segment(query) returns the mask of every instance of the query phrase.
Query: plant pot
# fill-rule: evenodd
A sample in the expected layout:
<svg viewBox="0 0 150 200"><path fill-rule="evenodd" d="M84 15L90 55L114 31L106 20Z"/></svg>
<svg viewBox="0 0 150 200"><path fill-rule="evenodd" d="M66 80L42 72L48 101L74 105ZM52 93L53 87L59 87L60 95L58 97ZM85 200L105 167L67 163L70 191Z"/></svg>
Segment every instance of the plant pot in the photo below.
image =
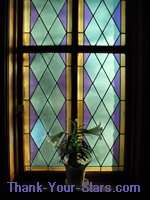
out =
<svg viewBox="0 0 150 200"><path fill-rule="evenodd" d="M82 187L82 183L85 182L89 181L86 179L85 178L85 170L88 165L89 164L91 160L87 160L89 161L85 162L85 164L80 166L81 167L76 168L69 166L65 161L64 163L66 170L67 179L66 180L66 185L75 185L75 187L77 190L81 188Z"/></svg>

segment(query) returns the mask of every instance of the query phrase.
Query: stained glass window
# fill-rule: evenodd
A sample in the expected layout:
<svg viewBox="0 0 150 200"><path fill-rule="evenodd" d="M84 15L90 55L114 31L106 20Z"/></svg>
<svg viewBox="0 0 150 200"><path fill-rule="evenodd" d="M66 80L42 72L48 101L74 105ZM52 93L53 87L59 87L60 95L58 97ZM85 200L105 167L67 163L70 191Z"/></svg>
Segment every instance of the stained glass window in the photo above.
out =
<svg viewBox="0 0 150 200"><path fill-rule="evenodd" d="M23 38L23 44L26 45L33 45L31 46L40 45L69 45L71 44L72 30L72 0L24 0L24 17Z"/></svg>
<svg viewBox="0 0 150 200"><path fill-rule="evenodd" d="M64 130L71 131L71 119L78 118L78 124L79 126L84 124L86 128L91 128L101 122L103 128L102 139L98 137L86 137L87 141L94 150L92 160L87 170L92 171L124 171L125 133L125 119L126 57L125 49L126 39L126 17L125 13L126 7L126 0L80 0L76 1L68 0L22 0L23 4L23 39L22 44L23 54L21 51L22 60L20 63L23 80L23 104L24 108L23 123L23 128L24 136L23 141L24 147L24 171L39 170L59 171L64 169L58 154L50 141L49 137L57 132ZM101 47L105 46L105 52ZM116 46L120 48L116 50Z"/></svg>
<svg viewBox="0 0 150 200"><path fill-rule="evenodd" d="M79 6L79 14L78 12L79 19L79 23L78 27L79 31L78 35L79 39L79 45L97 45L112 46L125 45L125 1L123 0L122 1L118 0L86 0L81 0Z"/></svg>
<svg viewBox="0 0 150 200"><path fill-rule="evenodd" d="M93 159L90 166L96 170L107 170L105 171L114 170L121 170L123 166L124 154L121 148L124 143L125 126L124 122L125 122L124 114L125 108L125 54L99 53L79 53L78 56L78 117L81 124L85 124L87 128L92 128L100 122L103 128L102 139L98 137L94 137L88 136L87 140L94 151L93 155Z"/></svg>
<svg viewBox="0 0 150 200"><path fill-rule="evenodd" d="M25 151L26 149L25 155L26 169L32 169L29 167L33 167L42 166L56 166L60 165L60 160L58 155L55 149L49 140L49 136L67 129L69 129L69 123L65 120L71 118L70 113L70 103L71 99L70 86L70 76L71 68L70 63L71 55L67 53L32 53L28 54L24 54L23 70L24 94L24 101L23 101L25 113L24 114L24 131Z"/></svg>

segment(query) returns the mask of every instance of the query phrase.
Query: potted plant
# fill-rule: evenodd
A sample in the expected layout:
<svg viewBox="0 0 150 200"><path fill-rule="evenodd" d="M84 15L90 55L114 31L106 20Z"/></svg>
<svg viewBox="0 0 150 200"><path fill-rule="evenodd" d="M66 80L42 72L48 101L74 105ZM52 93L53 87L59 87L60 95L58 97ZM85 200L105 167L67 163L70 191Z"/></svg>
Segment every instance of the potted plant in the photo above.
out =
<svg viewBox="0 0 150 200"><path fill-rule="evenodd" d="M101 135L102 129L101 124L100 124L95 127L91 129L85 129L82 127L78 127L77 124L77 120L76 120L72 122L73 124L73 128L72 132L68 133L69 132L62 132L58 133L53 136L50 137L51 141L55 146L60 156L61 160L64 164L66 168L67 179L66 180L66 184L70 185L74 185L77 187L81 187L83 180L84 182L85 172L85 168L87 167L91 160L92 154L93 151L91 147L88 143L85 137L85 134L89 134L102 136Z"/></svg>

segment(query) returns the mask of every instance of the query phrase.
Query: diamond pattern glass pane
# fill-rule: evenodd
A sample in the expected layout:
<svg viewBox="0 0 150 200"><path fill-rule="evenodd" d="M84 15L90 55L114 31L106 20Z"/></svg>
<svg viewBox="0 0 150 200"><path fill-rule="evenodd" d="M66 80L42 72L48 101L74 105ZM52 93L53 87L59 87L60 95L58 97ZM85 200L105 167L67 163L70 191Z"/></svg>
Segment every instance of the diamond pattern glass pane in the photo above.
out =
<svg viewBox="0 0 150 200"><path fill-rule="evenodd" d="M100 53L90 53L92 54L84 53L85 54L80 53L78 56L79 60L83 60L83 66L81 66L81 62L79 62L79 68L83 67L84 76L79 78L83 78L83 100L81 99L81 95L78 95L78 104L83 103L83 107L84 113L80 119L80 123L85 125L87 128L91 128L100 123L100 121L103 128L102 138L96 137L86 136L87 140L92 148L94 149L92 162L91 162L90 166L97 167L99 166L104 167L119 167L123 165L119 159L119 155L121 158L124 151L123 147L120 142L120 138L124 132L121 127L124 127L125 120L124 117L124 106L125 100L122 93L124 91L125 77L125 72L124 74L125 67L124 63L125 56L124 54ZM80 110L77 111L80 113ZM95 9L93 6L93 10ZM80 86L77 87L80 88ZM81 88L80 91L81 94Z"/></svg>
<svg viewBox="0 0 150 200"><path fill-rule="evenodd" d="M66 63L70 54L66 53L45 53L41 54L37 53L35 54L24 54L23 76L24 92L24 99L23 103L25 108L24 121L24 134L29 136L28 141L25 141L26 148L29 153L28 162L26 162L26 167L39 167L54 166L57 162L57 167L60 162L59 156L55 156L56 154L56 150L50 141L49 136L67 129L67 123L65 119L71 116L67 115L67 109L71 110L67 105L69 101L67 95L70 84L66 76L68 73L68 68L70 68L69 62ZM25 157L27 157L27 153L25 153ZM66 84L68 81L68 87Z"/></svg>
<svg viewBox="0 0 150 200"><path fill-rule="evenodd" d="M116 46L125 45L125 1L121 0L81 0L81 4L79 6L79 23L78 25L79 33L78 37L79 41L79 45L93 45Z"/></svg>
<svg viewBox="0 0 150 200"><path fill-rule="evenodd" d="M69 45L71 44L72 20L72 0L56 0L58 1L52 0L24 0L24 20L23 33L24 45L33 45L31 46L40 45Z"/></svg>

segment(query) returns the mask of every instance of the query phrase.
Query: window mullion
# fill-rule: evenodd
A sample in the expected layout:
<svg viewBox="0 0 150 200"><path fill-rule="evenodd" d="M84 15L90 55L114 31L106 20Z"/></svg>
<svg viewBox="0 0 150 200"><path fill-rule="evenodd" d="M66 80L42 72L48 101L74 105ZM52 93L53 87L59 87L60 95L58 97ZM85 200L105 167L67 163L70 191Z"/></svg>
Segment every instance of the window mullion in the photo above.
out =
<svg viewBox="0 0 150 200"><path fill-rule="evenodd" d="M72 119L77 118L77 59L78 45L77 47L78 43L78 8L77 10L78 6L78 1L73 1L73 2L72 6L73 4L72 12L73 10L72 14L73 12L72 21L72 75L71 73L72 79Z"/></svg>
<svg viewBox="0 0 150 200"><path fill-rule="evenodd" d="M100 46L102 47L96 46L77 46L74 42L73 45L69 46L22 46L18 49L19 53L20 51L26 53L41 53L56 52L60 53L64 52L69 53L73 53L74 55L78 52L83 53L81 52L90 53L113 53L111 52L118 53L125 53L126 51L126 46Z"/></svg>

